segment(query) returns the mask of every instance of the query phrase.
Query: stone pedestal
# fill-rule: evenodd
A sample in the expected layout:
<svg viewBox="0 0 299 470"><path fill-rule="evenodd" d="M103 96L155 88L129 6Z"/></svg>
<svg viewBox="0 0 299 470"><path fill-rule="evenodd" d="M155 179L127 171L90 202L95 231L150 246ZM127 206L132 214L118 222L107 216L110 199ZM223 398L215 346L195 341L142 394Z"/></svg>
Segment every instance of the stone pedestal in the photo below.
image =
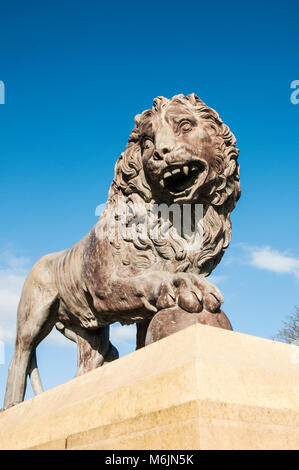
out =
<svg viewBox="0 0 299 470"><path fill-rule="evenodd" d="M299 449L299 355L294 346L204 325L196 324L98 369L76 378L12 408L0 413L0 449L148 449L152 450L217 449Z"/></svg>

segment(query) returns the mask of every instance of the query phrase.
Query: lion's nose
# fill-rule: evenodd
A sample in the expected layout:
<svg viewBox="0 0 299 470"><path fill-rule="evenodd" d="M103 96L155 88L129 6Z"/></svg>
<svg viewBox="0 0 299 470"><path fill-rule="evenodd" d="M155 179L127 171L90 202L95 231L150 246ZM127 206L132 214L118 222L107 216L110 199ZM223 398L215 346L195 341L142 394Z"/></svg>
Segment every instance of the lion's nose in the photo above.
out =
<svg viewBox="0 0 299 470"><path fill-rule="evenodd" d="M162 143L156 143L156 151L159 153L161 157L165 156L171 152L173 150L174 146L172 143L168 142L164 142Z"/></svg>
<svg viewBox="0 0 299 470"><path fill-rule="evenodd" d="M159 155L163 158L173 150L175 144L174 139L173 133L170 128L164 127L158 131L156 135L156 150Z"/></svg>
<svg viewBox="0 0 299 470"><path fill-rule="evenodd" d="M161 148L162 149L156 148L155 155L157 159L163 160L166 155L171 152L171 149L168 147L165 146Z"/></svg>

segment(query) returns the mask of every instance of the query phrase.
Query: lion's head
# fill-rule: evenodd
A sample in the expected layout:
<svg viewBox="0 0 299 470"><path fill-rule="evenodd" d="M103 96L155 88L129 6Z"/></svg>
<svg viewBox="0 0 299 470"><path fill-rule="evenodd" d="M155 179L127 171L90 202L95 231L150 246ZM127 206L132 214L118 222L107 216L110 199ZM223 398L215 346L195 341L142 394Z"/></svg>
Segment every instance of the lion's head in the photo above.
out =
<svg viewBox="0 0 299 470"><path fill-rule="evenodd" d="M109 194L110 204L120 194L136 202L136 197L145 204L155 203L178 204L204 204L204 237L200 253L193 254L191 259L184 247L183 239L179 249L177 240L173 243L169 242L174 252L173 256L183 262L178 263L178 270L195 270L204 275L208 275L220 260L231 238L230 214L235 206L240 194L238 155L235 137L213 109L208 108L196 95L192 94L187 96L177 95L170 99L159 97L155 99L152 108L135 117L135 126L130 136L127 147L116 164L115 175ZM169 257L169 250L159 251L161 242L155 247L155 241L151 241L160 256ZM185 252L185 259L181 252Z"/></svg>

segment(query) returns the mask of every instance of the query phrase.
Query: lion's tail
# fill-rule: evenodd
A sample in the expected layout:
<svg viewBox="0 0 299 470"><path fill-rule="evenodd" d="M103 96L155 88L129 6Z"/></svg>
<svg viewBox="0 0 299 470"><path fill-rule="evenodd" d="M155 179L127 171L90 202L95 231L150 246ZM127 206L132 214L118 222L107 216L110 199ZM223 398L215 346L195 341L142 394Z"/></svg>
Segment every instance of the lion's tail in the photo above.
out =
<svg viewBox="0 0 299 470"><path fill-rule="evenodd" d="M37 395L43 392L43 389L40 376L37 365L36 355L36 351L34 348L31 358L28 370L28 374L30 378L31 384L35 395Z"/></svg>

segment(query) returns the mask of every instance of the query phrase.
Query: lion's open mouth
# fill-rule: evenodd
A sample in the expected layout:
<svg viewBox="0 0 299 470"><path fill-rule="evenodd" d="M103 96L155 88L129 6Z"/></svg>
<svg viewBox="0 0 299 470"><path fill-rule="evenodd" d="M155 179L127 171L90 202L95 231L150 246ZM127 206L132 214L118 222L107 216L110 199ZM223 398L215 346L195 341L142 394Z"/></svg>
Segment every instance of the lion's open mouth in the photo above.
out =
<svg viewBox="0 0 299 470"><path fill-rule="evenodd" d="M163 173L160 179L160 186L162 187L171 193L178 194L184 191L189 188L193 187L197 182L199 176L205 169L204 165L200 162L190 162L182 165L173 165L168 167Z"/></svg>

